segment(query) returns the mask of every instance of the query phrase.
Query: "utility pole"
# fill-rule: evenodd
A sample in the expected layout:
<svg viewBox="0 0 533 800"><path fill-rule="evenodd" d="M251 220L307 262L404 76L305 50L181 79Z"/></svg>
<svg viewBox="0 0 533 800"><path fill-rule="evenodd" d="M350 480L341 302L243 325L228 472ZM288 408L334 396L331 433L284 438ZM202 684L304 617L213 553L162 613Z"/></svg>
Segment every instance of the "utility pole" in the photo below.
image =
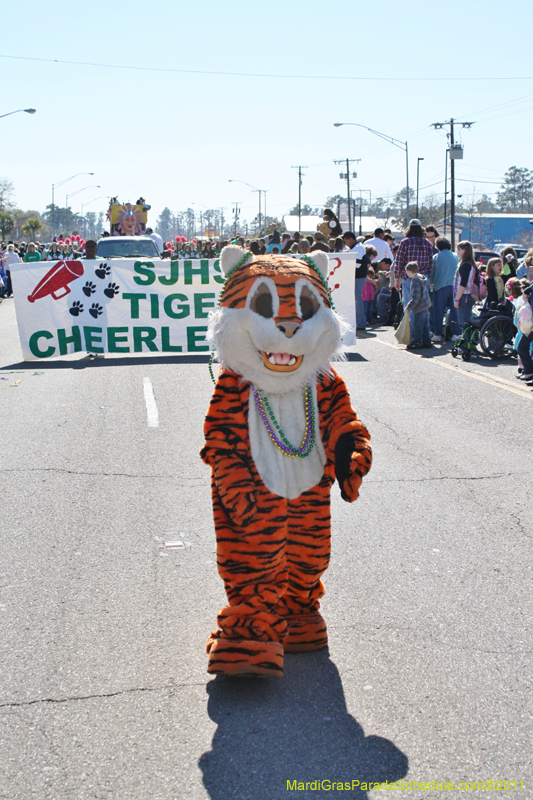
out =
<svg viewBox="0 0 533 800"><path fill-rule="evenodd" d="M334 164L346 164L346 173L340 173L340 179L346 179L347 183L347 194L348 216L348 227L351 232L352 230L351 203L350 186L350 163L355 162L360 162L362 159L351 159L348 158L340 160L334 160ZM357 178L357 173L355 171L352 175L353 179Z"/></svg>
<svg viewBox="0 0 533 800"><path fill-rule="evenodd" d="M262 190L264 194L264 217L265 235L266 235L268 227L268 222L267 217L266 194L268 190Z"/></svg>
<svg viewBox="0 0 533 800"><path fill-rule="evenodd" d="M446 236L447 230L447 211L448 179L448 149L446 150L445 167L445 182L444 205L444 236Z"/></svg>
<svg viewBox="0 0 533 800"><path fill-rule="evenodd" d="M236 202L232 211L233 211L234 217L234 236L236 236L238 231L238 226L240 211L239 207L240 203Z"/></svg>
<svg viewBox="0 0 533 800"><path fill-rule="evenodd" d="M301 197L302 175L302 169L309 168L306 166L292 166L293 169L298 169L299 181L299 191L298 208L298 212L299 222L298 226L299 232L301 229Z"/></svg>
<svg viewBox="0 0 533 800"><path fill-rule="evenodd" d="M223 239L223 235L224 217L223 213L225 208L221 207L220 210L220 229L219 234L221 239Z"/></svg>
<svg viewBox="0 0 533 800"><path fill-rule="evenodd" d="M258 189L254 189L251 191L259 193L258 194L259 200L258 223L257 234L258 238L260 236L261 226L261 201L262 191L264 190Z"/></svg>
<svg viewBox="0 0 533 800"><path fill-rule="evenodd" d="M454 125L460 125L464 128L470 128L475 122L459 122L452 118L445 122L432 124L435 130L443 129L445 125L450 127L447 136L449 141L450 173L450 213L451 235L451 241L452 251L455 251L455 159L463 159L463 148L462 144L456 143L454 137Z"/></svg>
<svg viewBox="0 0 533 800"><path fill-rule="evenodd" d="M416 218L420 217L419 216L419 169L420 161L424 160L424 158L422 157L418 157L417 160L417 181L416 202Z"/></svg>

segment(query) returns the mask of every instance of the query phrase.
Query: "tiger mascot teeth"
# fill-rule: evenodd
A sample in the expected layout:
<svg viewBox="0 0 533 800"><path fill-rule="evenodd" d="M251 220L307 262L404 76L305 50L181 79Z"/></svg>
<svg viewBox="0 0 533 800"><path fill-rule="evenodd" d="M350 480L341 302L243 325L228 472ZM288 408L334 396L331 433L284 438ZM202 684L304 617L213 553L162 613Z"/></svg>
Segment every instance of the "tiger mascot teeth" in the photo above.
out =
<svg viewBox="0 0 533 800"><path fill-rule="evenodd" d="M328 257L319 250L310 257L255 256L235 246L225 247L219 263L226 279L218 307L210 321L210 332L222 364L204 425L205 445L199 454L212 471L212 498L217 544L217 568L224 582L228 603L218 614L218 625L207 641L208 673L236 676L282 677L284 653L316 650L327 646L327 627L318 607L325 590L321 579L330 559L330 488L336 477L344 500L352 503L371 464L370 435L353 410L345 383L331 366L331 360L342 355L343 324L333 309L327 283Z"/></svg>

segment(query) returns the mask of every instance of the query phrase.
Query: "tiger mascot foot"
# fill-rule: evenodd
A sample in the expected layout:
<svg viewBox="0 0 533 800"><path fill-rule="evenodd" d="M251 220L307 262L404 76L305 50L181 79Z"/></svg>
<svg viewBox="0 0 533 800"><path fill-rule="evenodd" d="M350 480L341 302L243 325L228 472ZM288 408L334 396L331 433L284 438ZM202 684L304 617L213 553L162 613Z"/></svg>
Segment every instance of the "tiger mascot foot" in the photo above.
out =
<svg viewBox="0 0 533 800"><path fill-rule="evenodd" d="M234 677L259 677L263 678L282 677L283 673L283 644L272 641L261 641L246 639L226 639L217 637L212 634L207 642L207 651L209 655L207 672L211 674L219 674Z"/></svg>
<svg viewBox="0 0 533 800"><path fill-rule="evenodd" d="M319 612L311 612L313 613L291 616L286 618L288 626L288 635L284 642L284 648L285 652L293 653L313 651L321 649L327 646L328 641L326 624L322 616Z"/></svg>

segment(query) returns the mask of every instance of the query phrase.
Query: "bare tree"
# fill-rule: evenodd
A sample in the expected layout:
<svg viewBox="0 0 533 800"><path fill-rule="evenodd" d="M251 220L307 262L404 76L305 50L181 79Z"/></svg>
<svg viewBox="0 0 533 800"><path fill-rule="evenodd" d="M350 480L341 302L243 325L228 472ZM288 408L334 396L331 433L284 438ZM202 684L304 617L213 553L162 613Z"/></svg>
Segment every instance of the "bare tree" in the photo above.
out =
<svg viewBox="0 0 533 800"><path fill-rule="evenodd" d="M6 178L0 178L0 211L8 212L12 210L14 205L13 201L14 195L14 186L13 182Z"/></svg>

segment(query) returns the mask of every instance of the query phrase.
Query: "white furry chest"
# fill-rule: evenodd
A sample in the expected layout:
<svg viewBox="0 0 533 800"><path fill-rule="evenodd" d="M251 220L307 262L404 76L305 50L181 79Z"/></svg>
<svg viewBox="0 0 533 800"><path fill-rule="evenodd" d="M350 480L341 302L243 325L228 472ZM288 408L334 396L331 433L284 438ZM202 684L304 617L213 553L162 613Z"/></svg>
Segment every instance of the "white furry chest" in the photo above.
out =
<svg viewBox="0 0 533 800"><path fill-rule="evenodd" d="M326 457L320 434L316 390L316 384L312 384L312 394L315 413L314 420L315 442L311 452L306 458L288 458L273 443L257 407L253 392L250 389L248 419L251 454L258 472L266 487L274 494L289 499L294 499L318 483L323 476ZM297 448L301 445L306 425L304 403L304 390L298 389L293 392L280 395L268 394L269 404L277 422L291 445ZM279 430L274 428L279 439ZM268 417L269 421L273 428L272 419Z"/></svg>

